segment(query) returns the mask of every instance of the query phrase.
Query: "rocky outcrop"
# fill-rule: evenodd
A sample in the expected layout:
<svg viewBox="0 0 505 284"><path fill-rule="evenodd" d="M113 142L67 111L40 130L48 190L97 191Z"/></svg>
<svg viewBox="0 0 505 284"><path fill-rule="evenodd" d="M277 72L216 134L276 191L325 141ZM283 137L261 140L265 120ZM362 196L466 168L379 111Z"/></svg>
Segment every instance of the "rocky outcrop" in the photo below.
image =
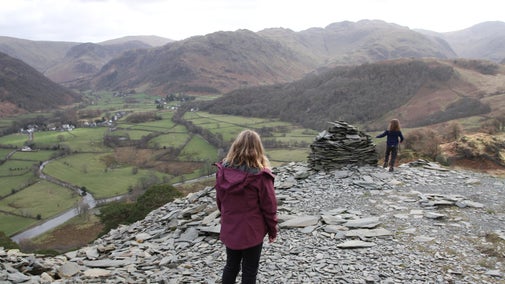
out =
<svg viewBox="0 0 505 284"><path fill-rule="evenodd" d="M307 164L295 163L274 170L280 229L278 239L273 243L265 242L258 277L258 283L500 283L504 281L505 265L505 204L504 179L469 172L455 171L424 161L399 166L394 174L375 166L349 166L331 171L313 171ZM220 274L225 261L225 250L218 238L219 228L219 214L215 204L215 191L211 188L205 188L184 198L175 200L152 212L143 220L127 226L121 226L86 247L54 257L22 253L15 250L0 249L0 282L15 283L220 283Z"/></svg>
<svg viewBox="0 0 505 284"><path fill-rule="evenodd" d="M377 165L378 157L375 146L372 140L371 136L359 130L354 126L342 121L330 122L331 126L326 130L320 133L315 140L310 146L311 152L308 158L308 163L311 168L317 170L331 170L343 167L350 164L363 165Z"/></svg>
<svg viewBox="0 0 505 284"><path fill-rule="evenodd" d="M462 137L451 145L452 149L456 154L454 157L448 157L453 160L463 159L478 160L487 160L501 167L505 167L505 136L501 136L479 133L480 134L468 135Z"/></svg>

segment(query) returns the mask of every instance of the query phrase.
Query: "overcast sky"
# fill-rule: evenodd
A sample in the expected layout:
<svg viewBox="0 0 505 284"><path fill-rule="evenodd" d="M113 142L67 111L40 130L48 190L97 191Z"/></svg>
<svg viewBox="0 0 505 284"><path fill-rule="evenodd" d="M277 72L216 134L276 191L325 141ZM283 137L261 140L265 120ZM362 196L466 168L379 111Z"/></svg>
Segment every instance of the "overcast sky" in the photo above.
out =
<svg viewBox="0 0 505 284"><path fill-rule="evenodd" d="M88 42L98 42L133 35L155 35L175 40L180 40L197 35L203 35L218 31L234 31L240 29L248 29L255 32L267 28L288 28L295 31L299 31L314 27L325 27L333 22L350 21L354 22L364 19L377 19L415 29L424 29L439 32L458 31L486 21L505 21L505 5L503 0L311 0L298 0L0 0L0 35L33 40Z"/></svg>

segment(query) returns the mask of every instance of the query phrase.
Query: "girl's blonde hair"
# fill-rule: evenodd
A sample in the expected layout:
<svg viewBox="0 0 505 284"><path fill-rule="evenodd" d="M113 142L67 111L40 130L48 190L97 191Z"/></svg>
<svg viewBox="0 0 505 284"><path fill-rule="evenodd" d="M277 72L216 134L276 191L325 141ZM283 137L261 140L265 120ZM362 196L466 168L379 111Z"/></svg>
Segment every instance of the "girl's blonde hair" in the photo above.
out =
<svg viewBox="0 0 505 284"><path fill-rule="evenodd" d="M231 165L245 165L251 168L257 168L262 169L270 167L270 163L267 157L266 157L264 148L260 137L258 133L252 130L246 129L248 130L244 130L240 133L232 144L224 160Z"/></svg>
<svg viewBox="0 0 505 284"><path fill-rule="evenodd" d="M400 123L398 119L392 119L390 122L388 130L391 131L400 131Z"/></svg>

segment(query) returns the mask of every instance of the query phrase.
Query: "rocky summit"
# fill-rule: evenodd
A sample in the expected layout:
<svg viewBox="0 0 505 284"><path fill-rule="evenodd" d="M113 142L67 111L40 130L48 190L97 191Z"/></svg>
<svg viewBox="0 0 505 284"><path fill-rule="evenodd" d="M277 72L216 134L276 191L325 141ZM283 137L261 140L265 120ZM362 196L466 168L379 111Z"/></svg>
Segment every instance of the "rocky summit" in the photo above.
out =
<svg viewBox="0 0 505 284"><path fill-rule="evenodd" d="M478 173L449 169L421 160L401 165L393 174L377 166L350 166L328 171L314 171L306 163L294 163L274 169L280 228L278 239L273 243L265 242L257 283L505 283L505 179ZM143 220L116 228L86 247L54 257L22 253L16 250L0 249L0 283L220 283L220 276L225 260L225 250L219 239L219 214L215 202L215 191L211 188L205 188L184 198L175 200L152 212Z"/></svg>

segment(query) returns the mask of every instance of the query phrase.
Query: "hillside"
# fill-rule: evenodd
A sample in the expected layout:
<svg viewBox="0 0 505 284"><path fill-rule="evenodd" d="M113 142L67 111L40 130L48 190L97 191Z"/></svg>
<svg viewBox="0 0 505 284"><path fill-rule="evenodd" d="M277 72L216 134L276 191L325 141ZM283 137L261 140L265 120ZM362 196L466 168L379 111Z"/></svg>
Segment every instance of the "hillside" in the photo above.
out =
<svg viewBox="0 0 505 284"><path fill-rule="evenodd" d="M34 41L0 36L0 52L4 52L10 56L21 60L28 64L52 80L58 83L67 83L76 80L80 80L96 73L100 70L102 66L113 58L118 56L125 51L143 48L149 48L162 45L172 40L160 37L152 36L132 36L114 39L100 43L58 42L44 41Z"/></svg>
<svg viewBox="0 0 505 284"><path fill-rule="evenodd" d="M384 128L384 122L394 117L400 118L404 127L416 127L440 123L456 119L482 115L497 116L505 110L505 106L502 102L505 95L505 67L489 62L464 60L402 59L349 67L337 67L318 74L311 74L300 80L292 83L236 90L216 100L200 105L201 109L212 112L247 116L278 117L283 120L301 124L312 129L323 129L327 121L342 120L355 124L364 125L366 129L375 130Z"/></svg>
<svg viewBox="0 0 505 284"><path fill-rule="evenodd" d="M0 36L0 51L14 58L20 59L37 70L42 73L49 68L59 63L64 57L67 51L80 43L72 42L64 42L42 41L36 41Z"/></svg>
<svg viewBox="0 0 505 284"><path fill-rule="evenodd" d="M131 50L152 48L151 46L140 41L127 41L122 43L102 45L91 43L85 43L74 46L67 51L64 58L60 60L57 64L47 69L44 73L46 76L59 83L70 84L76 80L81 80L94 75L109 61L114 58L121 55L123 52Z"/></svg>
<svg viewBox="0 0 505 284"><path fill-rule="evenodd" d="M255 33L245 30L230 32L219 32L203 36L195 37L179 42L169 44L152 52L131 52L110 62L92 81L91 86L96 89L105 88L115 90L126 88L142 88L156 94L181 91L200 93L221 93L245 87L287 82L301 78L301 75L319 68L325 68L336 65L344 65L407 57L419 58L424 57L449 58L457 56L443 40L435 41L421 34L400 26L379 21L361 21L356 23L346 22L333 24L323 29L316 28L298 32L282 29L268 29Z"/></svg>
<svg viewBox="0 0 505 284"><path fill-rule="evenodd" d="M80 98L77 94L53 82L32 67L17 59L11 57L3 53L0 53L0 117L4 117L10 115L18 113L31 112L41 110L53 110L61 106L77 102Z"/></svg>
<svg viewBox="0 0 505 284"><path fill-rule="evenodd" d="M378 20L364 20L353 23L348 21L333 23L324 28L313 28L298 32L285 29L267 29L259 32L260 35L274 40L300 53L308 55L323 66L346 65L352 65L401 58L414 58L431 57L444 59L457 57L447 42L441 39L431 38L408 28Z"/></svg>
<svg viewBox="0 0 505 284"><path fill-rule="evenodd" d="M504 62L505 58L505 23L498 21L491 21L477 24L466 29L452 32L441 33L425 30L415 30L418 32L435 39L442 39L448 43L454 51L460 58L477 59L483 59L492 61L497 63Z"/></svg>
<svg viewBox="0 0 505 284"><path fill-rule="evenodd" d="M241 30L234 32L219 32L203 36L194 37L181 41L171 43L156 49L128 52L106 64L98 74L93 78L91 86L95 89L108 89L115 90L137 88L143 89L155 94L165 94L171 92L218 93L248 86L270 84L289 81L299 78L317 65L302 55L297 54L278 43L259 36L251 31Z"/></svg>

